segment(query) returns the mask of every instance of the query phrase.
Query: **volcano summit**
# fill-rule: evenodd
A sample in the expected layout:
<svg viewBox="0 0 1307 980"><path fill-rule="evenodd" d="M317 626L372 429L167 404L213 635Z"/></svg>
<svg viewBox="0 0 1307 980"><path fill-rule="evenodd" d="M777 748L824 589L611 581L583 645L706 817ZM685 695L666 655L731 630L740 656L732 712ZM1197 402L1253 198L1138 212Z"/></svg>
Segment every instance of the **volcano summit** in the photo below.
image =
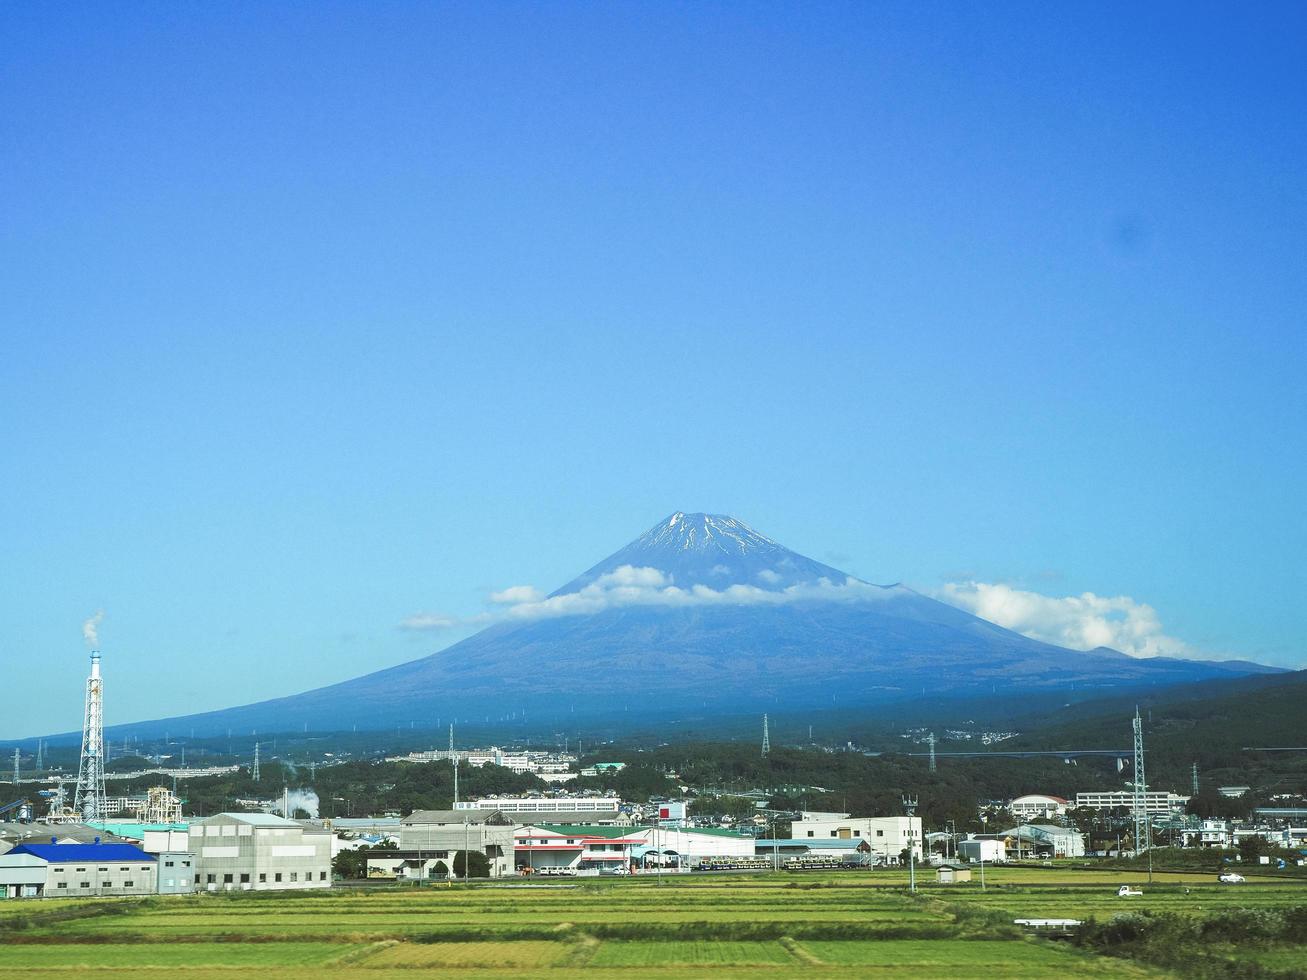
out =
<svg viewBox="0 0 1307 980"><path fill-rule="evenodd" d="M189 726L202 733L237 727L285 731L305 724L315 729L378 728L439 715L496 719L525 713L534 718L749 711L863 705L918 696L923 692L960 696L993 691L1137 688L1267 671L1251 663L1134 658L1108 649L1078 652L1033 640L900 585L874 586L786 548L730 516L677 512L556 591L509 607L500 622L427 657L303 694L147 726Z"/></svg>

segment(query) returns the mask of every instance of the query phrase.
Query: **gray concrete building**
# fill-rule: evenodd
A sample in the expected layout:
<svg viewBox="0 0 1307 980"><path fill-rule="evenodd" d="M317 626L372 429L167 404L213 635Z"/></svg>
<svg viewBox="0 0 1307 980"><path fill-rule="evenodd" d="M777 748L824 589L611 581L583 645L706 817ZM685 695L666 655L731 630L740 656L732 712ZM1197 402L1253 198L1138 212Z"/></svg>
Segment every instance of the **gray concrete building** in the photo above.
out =
<svg viewBox="0 0 1307 980"><path fill-rule="evenodd" d="M194 888L205 891L325 888L331 886L331 831L320 827L263 813L223 813L191 823L189 830L190 852L195 855Z"/></svg>
<svg viewBox="0 0 1307 980"><path fill-rule="evenodd" d="M430 877L439 862L452 870L455 853L464 849L483 853L487 858L491 878L514 875L514 831L521 823L520 814L506 814L497 810L465 810L417 811L400 821L400 847L389 855L376 857L376 868L403 877ZM369 857L370 874L375 860Z"/></svg>
<svg viewBox="0 0 1307 980"><path fill-rule="evenodd" d="M195 855L185 851L166 851L155 854L157 871L156 876L156 889L158 894L187 894L195 891L196 866Z"/></svg>

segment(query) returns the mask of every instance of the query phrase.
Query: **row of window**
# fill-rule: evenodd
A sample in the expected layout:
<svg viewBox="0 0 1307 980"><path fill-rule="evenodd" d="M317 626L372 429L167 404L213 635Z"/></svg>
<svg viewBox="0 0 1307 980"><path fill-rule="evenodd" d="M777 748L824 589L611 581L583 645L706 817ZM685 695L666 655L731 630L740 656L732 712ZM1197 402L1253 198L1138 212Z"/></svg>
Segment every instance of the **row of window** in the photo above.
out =
<svg viewBox="0 0 1307 980"><path fill-rule="evenodd" d="M857 829L852 829L852 837L861 837L861 832ZM879 828L876 832L877 837L884 838L884 831ZM839 837L839 831L830 831L830 837L835 838ZM806 835L811 838L815 836L814 831L809 830ZM912 836L911 831L908 831L907 836Z"/></svg>
<svg viewBox="0 0 1307 980"><path fill-rule="evenodd" d="M225 873L222 877L222 884L236 884L234 873ZM239 883L244 884L252 883L250 873L240 873L239 878ZM288 882L296 882L300 881L299 872L289 872ZM216 884L216 874L206 874L206 884ZM283 883L283 873L277 871L274 875L274 883ZM267 873L259 873L258 880L259 884L267 883L268 879ZM314 872L305 871L303 881L312 881ZM322 881L327 880L327 872L319 871L317 880ZM194 880L195 885L201 884L200 875L196 874Z"/></svg>
<svg viewBox="0 0 1307 980"><path fill-rule="evenodd" d="M51 869L55 873L63 873L68 869L57 866ZM121 872L128 872L132 870L130 866L120 866L118 870ZM87 872L87 867L75 867L74 872L83 873ZM104 865L95 869L99 872L108 872L110 869ZM141 866L140 870L145 873L149 873L152 869L148 866Z"/></svg>
<svg viewBox="0 0 1307 980"><path fill-rule="evenodd" d="M131 888L135 887L134 881L126 880L117 885L110 881L103 881L100 886L104 889L112 889L116 887L123 888ZM56 883L56 888L65 889L69 886L67 881L60 881ZM88 889L92 887L92 882L84 881L79 883L80 888Z"/></svg>

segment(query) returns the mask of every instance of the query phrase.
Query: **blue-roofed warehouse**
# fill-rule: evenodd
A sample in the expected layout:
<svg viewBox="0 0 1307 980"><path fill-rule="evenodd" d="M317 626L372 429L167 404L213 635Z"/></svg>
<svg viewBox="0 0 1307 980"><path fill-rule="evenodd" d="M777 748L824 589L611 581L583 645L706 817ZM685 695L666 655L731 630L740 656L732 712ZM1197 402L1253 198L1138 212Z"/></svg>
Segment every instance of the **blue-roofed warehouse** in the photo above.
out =
<svg viewBox="0 0 1307 980"><path fill-rule="evenodd" d="M156 893L159 866L155 856L133 845L118 843L62 844L52 843L42 844L24 843L0 856L0 887L7 898L131 895L148 895Z"/></svg>

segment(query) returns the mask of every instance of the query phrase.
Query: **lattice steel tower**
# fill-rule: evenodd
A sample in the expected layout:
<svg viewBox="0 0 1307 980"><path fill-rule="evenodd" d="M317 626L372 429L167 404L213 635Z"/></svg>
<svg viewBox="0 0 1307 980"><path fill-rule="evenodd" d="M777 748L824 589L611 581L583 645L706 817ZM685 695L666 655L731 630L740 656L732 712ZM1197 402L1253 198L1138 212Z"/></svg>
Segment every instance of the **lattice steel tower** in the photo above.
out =
<svg viewBox="0 0 1307 980"><path fill-rule="evenodd" d="M936 751L936 737L934 732L930 732L927 739L929 750L929 771L933 772L937 771Z"/></svg>
<svg viewBox="0 0 1307 980"><path fill-rule="evenodd" d="M769 728L768 714L764 714L763 723L762 749L761 753L763 757L768 757L770 749Z"/></svg>
<svg viewBox="0 0 1307 980"><path fill-rule="evenodd" d="M260 745L257 741L254 746L254 751L252 769L252 781L259 782L261 777L260 768Z"/></svg>
<svg viewBox="0 0 1307 980"><path fill-rule="evenodd" d="M103 689L100 671L100 651L94 650L90 653L91 671L87 681L84 714L84 722L78 779L74 800L74 809L80 812L84 821L101 819L108 815L105 811L106 792L105 787L103 725Z"/></svg>
<svg viewBox="0 0 1307 980"><path fill-rule="evenodd" d="M1147 811L1145 766L1142 727L1142 721L1136 706L1136 714L1133 719L1134 761L1133 810L1135 848L1136 854L1151 848L1151 826Z"/></svg>

